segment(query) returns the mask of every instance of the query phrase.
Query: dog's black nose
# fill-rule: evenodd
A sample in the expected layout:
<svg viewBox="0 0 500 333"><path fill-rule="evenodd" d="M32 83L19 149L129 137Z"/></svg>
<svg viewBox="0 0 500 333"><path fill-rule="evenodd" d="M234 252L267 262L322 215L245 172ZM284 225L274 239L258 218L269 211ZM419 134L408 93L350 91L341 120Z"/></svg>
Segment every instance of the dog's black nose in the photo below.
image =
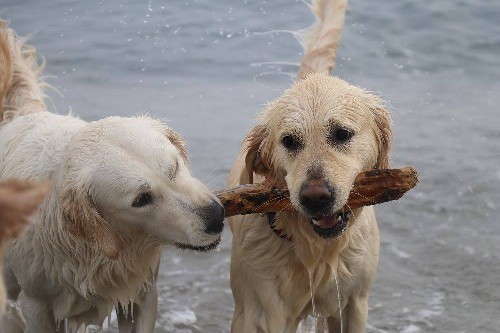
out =
<svg viewBox="0 0 500 333"><path fill-rule="evenodd" d="M312 180L314 181L309 181L302 185L299 196L300 203L309 214L313 216L326 213L330 209L333 204L334 200L334 192L332 188L326 182L322 181Z"/></svg>
<svg viewBox="0 0 500 333"><path fill-rule="evenodd" d="M224 224L223 223L225 215L224 207L217 201L213 200L209 205L205 206L202 210L202 214L204 217L205 228L204 231L209 234L216 234L220 233L223 229Z"/></svg>

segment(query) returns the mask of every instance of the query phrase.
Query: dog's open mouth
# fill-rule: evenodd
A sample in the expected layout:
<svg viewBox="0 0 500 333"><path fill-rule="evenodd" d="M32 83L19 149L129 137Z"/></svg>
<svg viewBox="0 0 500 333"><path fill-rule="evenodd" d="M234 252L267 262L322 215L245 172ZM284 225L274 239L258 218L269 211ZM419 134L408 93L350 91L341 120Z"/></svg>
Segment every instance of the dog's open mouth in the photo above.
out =
<svg viewBox="0 0 500 333"><path fill-rule="evenodd" d="M351 214L350 212L339 212L329 216L320 216L312 218L310 222L312 225L315 232L320 236L324 238L331 238L340 236L347 228Z"/></svg>
<svg viewBox="0 0 500 333"><path fill-rule="evenodd" d="M176 243L175 245L179 248L185 250L191 250L195 251L204 252L210 251L216 248L220 244L221 240L220 236L216 241L210 244L203 246L196 246L189 244Z"/></svg>

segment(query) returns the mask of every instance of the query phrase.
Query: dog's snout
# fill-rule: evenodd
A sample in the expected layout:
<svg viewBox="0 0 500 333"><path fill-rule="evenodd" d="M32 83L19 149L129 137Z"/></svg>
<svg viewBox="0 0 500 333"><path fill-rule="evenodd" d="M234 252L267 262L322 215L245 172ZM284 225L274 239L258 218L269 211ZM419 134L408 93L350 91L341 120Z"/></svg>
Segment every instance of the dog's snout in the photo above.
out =
<svg viewBox="0 0 500 333"><path fill-rule="evenodd" d="M223 229L224 224L223 223L225 215L224 207L217 201L213 200L209 205L205 206L202 210L202 214L204 217L205 228L204 231L209 234L216 234L220 233Z"/></svg>
<svg viewBox="0 0 500 333"><path fill-rule="evenodd" d="M329 209L333 205L334 197L334 191L326 182L322 181L311 181L304 184L301 189L299 196L300 202L306 211L312 215L323 213Z"/></svg>

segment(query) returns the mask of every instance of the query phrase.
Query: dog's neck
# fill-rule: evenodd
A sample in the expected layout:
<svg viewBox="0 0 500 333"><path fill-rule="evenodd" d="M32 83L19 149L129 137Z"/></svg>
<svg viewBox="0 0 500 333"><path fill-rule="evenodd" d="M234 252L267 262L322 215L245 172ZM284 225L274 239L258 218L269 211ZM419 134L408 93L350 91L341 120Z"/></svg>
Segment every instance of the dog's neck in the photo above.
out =
<svg viewBox="0 0 500 333"><path fill-rule="evenodd" d="M269 226L274 233L280 238L288 240L289 242L293 242L293 237L287 235L283 229L279 228L276 227L276 213L272 212L270 212L266 214L268 221Z"/></svg>
<svg viewBox="0 0 500 333"><path fill-rule="evenodd" d="M55 268L56 272L46 271L47 278L57 285L75 290L78 294L86 298L101 297L114 302L119 301L124 304L136 297L145 284L155 283L154 274L161 255L161 246L151 242L145 234L137 233L133 235L122 234L118 236L122 245L118 258L114 260L110 259L100 250L86 241L73 235L64 228L63 221L57 205L55 196L51 196L38 212L35 217L35 223L29 227L34 235L33 242L41 243L36 247L42 250L35 255L42 261L53 261L43 266Z"/></svg>
<svg viewBox="0 0 500 333"><path fill-rule="evenodd" d="M337 268L340 253L347 247L349 241L350 227L340 236L331 240L324 239L316 235L312 229L307 218L297 212L283 212L276 215L274 221L275 230L280 230L282 235L287 235L281 237L285 241L293 243L294 252L298 260L305 266L307 270L314 270L322 261L333 268Z"/></svg>

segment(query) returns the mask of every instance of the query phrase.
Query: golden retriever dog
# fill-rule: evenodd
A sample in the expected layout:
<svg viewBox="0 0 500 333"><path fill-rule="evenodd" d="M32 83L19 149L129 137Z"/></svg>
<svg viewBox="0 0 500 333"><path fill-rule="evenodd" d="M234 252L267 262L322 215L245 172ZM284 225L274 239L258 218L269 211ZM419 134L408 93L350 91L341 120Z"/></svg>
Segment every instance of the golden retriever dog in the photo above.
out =
<svg viewBox="0 0 500 333"><path fill-rule="evenodd" d="M157 301L155 278L163 244L171 244L185 249L210 250L219 243L223 226L224 208L207 187L191 176L182 139L162 122L144 116L131 118L111 117L89 123L70 115L64 116L48 112L44 100L43 85L39 78L41 68L37 65L35 50L1 21L0 74L12 73L12 77L1 77L4 109L3 121L0 125L0 179L51 180L53 188L20 238L4 249L4 278L9 299L17 301L26 322L26 332L41 333L62 331L66 325L70 332L85 330L88 325L100 326L115 306L130 320L119 320L120 332L153 332L156 319ZM2 332L8 325L1 322Z"/></svg>
<svg viewBox="0 0 500 333"><path fill-rule="evenodd" d="M298 81L280 97L268 105L244 142L230 174L229 186L263 181L267 178L285 180L290 191L291 202L296 211L262 215L255 214L231 218L230 224L233 235L231 269L231 286L235 302L231 332L295 332L301 320L308 315L325 318L319 323L328 327L329 332L364 332L368 314L368 296L378 265L379 235L373 207L343 211L357 174L367 170L388 167L391 136L391 119L380 98L329 74L334 64L335 52L343 25L347 3L343 0L319 0L312 3L318 22L304 39L305 53L300 67Z"/></svg>
<svg viewBox="0 0 500 333"><path fill-rule="evenodd" d="M38 183L18 181L9 181L0 184L0 318L5 308L6 294L3 282L2 274L2 248L4 243L9 239L17 236L26 225L30 217L35 211L41 203L47 194L50 188L47 183Z"/></svg>

